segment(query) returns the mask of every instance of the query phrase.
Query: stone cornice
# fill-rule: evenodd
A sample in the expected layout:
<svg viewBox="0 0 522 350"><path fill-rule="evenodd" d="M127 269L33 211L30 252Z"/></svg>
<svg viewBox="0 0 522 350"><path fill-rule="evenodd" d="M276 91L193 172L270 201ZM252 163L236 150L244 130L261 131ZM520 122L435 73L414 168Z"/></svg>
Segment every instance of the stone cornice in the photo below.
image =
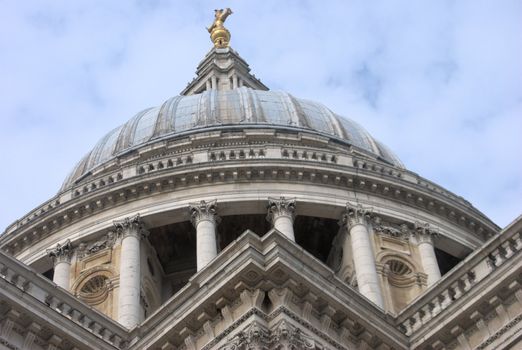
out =
<svg viewBox="0 0 522 350"><path fill-rule="evenodd" d="M418 176L403 169L395 168L385 164L340 153L333 148L317 149L318 156L313 160L313 152L309 152L309 158L303 160L302 148L297 159L293 159L293 151L278 147L270 151L268 144L264 146L245 145L229 148L225 153L225 159L221 160L219 156L221 150L215 149L216 158L212 161L210 152L196 153L197 149L186 153L180 153L178 157L159 155L147 161L114 170L99 177L91 183L80 185L70 190L70 199L64 194L50 201L47 209L31 220L24 218L15 225L10 227L0 240L2 249L15 253L73 223L84 219L92 214L144 196L171 191L184 186L197 186L202 183L223 183L237 181L285 181L311 183L369 193L434 214L482 239L486 236L498 231L497 227L462 200L444 190L421 181ZM217 172L215 165L219 163L221 170ZM254 157L250 157L249 150L254 150ZM129 170L131 175L122 175ZM145 169L140 174L140 168Z"/></svg>
<svg viewBox="0 0 522 350"><path fill-rule="evenodd" d="M171 154L179 154L197 151L199 144L207 149L210 147L219 149L221 144L226 145L227 137L221 137L221 132L218 128L217 132L210 130L204 133L198 138L198 133L188 138L181 137L167 143L157 139L153 145L145 145L139 150L147 150L152 155L134 151L115 159L111 165L105 165L99 170L93 170L95 178L86 184L83 182L69 191L72 194L78 190L83 195L92 191L96 191L106 186L112 186L130 177L122 175L122 167L128 166L133 162L139 161L145 157L151 159L161 157L161 153ZM416 174L367 157L356 156L357 147L353 146L348 147L331 142L322 143L318 153L334 151L336 156L342 155L352 157L350 165L357 169L357 173L377 173L380 178L384 175L401 178L407 178L409 183L414 183L423 188L428 189L431 195L440 195L444 198L454 201L465 207L464 211L473 210L477 219L473 220L476 226L483 220L488 221L486 217L474 208L470 206L468 202L435 184L420 177ZM264 136L264 132L253 130L243 130L239 133L241 137L232 139L230 145L242 145L248 148L253 147L257 144L276 144L280 142L288 143L290 139L283 137L284 133L279 133L272 129L267 129L268 134L255 141L257 134ZM17 228L39 217L44 217L70 200L69 196L64 192L43 204L7 228L5 233L9 233ZM297 150L305 144L306 137L312 133L303 131L297 135L291 134L291 138L296 144ZM487 221L485 229L495 232L499 228ZM205 145L205 139L212 139L211 144ZM424 206L430 205L430 201L425 201ZM459 213L455 212L454 214L459 220ZM165 170L168 169L164 160ZM292 154L291 149L286 152Z"/></svg>
<svg viewBox="0 0 522 350"><path fill-rule="evenodd" d="M381 185L376 182L364 181L358 176L344 173L331 169L311 167L309 172L301 165L294 170L287 164L273 164L271 168L264 165L247 163L240 164L236 161L223 168L217 175L213 167L195 167L180 169L174 174L168 172L148 174L128 180L102 192L98 192L69 201L65 207L47 220L40 223L36 222L26 225L19 231L13 234L4 235L0 240L4 250L7 243L11 254L26 248L31 244L73 223L81 220L96 212L147 196L175 190L180 186L188 187L193 186L198 186L203 183L226 183L232 181L293 181L319 183L325 186L354 189L361 192L365 191L409 205L413 207L418 207L418 201L409 201L409 192L402 188L387 182ZM425 207L420 208L437 215L438 213ZM381 192L371 190L376 183ZM452 208L446 202L446 208ZM460 224L453 221L456 226Z"/></svg>

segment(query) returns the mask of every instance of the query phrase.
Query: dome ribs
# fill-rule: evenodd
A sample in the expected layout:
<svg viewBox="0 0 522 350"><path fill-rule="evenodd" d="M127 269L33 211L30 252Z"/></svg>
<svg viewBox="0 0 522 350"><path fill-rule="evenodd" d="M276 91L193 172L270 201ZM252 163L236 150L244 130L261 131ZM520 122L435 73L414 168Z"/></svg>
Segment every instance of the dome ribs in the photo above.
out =
<svg viewBox="0 0 522 350"><path fill-rule="evenodd" d="M159 142L167 138L174 138L183 133L192 133L201 132L203 128L225 128L236 127L252 128L267 127L276 129L280 127L300 130L305 129L342 142L348 142L362 151L375 155L392 164L403 167L399 159L383 145L374 139L361 127L353 121L340 117L332 112L322 104L306 100L300 100L285 92L278 92L254 90L244 86L236 89L224 91L212 89L195 95L177 96L165 101L160 107L144 109L126 123L107 134L83 160L75 167L62 186L61 191L70 188L75 182L87 175L89 171L125 153L156 140Z"/></svg>
<svg viewBox="0 0 522 350"><path fill-rule="evenodd" d="M175 118L175 112L179 103L182 98L181 96L176 96L164 102L159 111L157 120L156 121L152 138L157 138L164 134L174 131L173 126L174 124L171 119Z"/></svg>

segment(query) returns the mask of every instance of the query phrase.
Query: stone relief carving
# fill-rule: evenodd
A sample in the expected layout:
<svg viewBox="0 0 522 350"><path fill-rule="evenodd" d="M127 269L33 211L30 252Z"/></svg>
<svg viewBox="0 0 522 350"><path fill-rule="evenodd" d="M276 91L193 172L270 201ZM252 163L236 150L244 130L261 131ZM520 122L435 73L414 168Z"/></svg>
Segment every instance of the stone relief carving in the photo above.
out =
<svg viewBox="0 0 522 350"><path fill-rule="evenodd" d="M385 221L379 216L375 216L372 221L372 225L375 232L379 234L385 235L404 240L408 240L411 233L410 229L406 223L399 225Z"/></svg>
<svg viewBox="0 0 522 350"><path fill-rule="evenodd" d="M306 335L299 329L293 326L289 325L283 320L278 326L273 333L272 338L275 345L272 349L283 350L313 349L317 348L316 347L315 341L310 337Z"/></svg>
<svg viewBox="0 0 522 350"><path fill-rule="evenodd" d="M79 244L78 248L78 256L81 258L98 252L104 249L113 247L116 241L116 233L110 230L107 234L98 240L89 244L83 242Z"/></svg>
<svg viewBox="0 0 522 350"><path fill-rule="evenodd" d="M312 338L306 335L298 328L289 324L284 320L279 323L275 329L271 331L263 327L256 323L253 323L244 330L240 332L232 338L224 345L219 348L221 350L295 350L316 349L316 343Z"/></svg>

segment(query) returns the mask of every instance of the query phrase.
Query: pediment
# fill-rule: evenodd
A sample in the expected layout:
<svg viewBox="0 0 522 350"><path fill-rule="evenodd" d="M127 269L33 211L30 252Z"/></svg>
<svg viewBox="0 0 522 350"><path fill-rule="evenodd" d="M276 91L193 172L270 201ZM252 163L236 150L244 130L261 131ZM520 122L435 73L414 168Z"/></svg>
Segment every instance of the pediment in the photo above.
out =
<svg viewBox="0 0 522 350"><path fill-rule="evenodd" d="M143 336L136 345L145 344L160 348L166 344L176 347L191 344L196 348L218 348L243 332L254 322L271 334L277 331L283 321L290 327L313 339L323 347L344 349L348 343L355 347L363 341L370 346L385 345L394 348L407 348L407 338L388 321L389 316L350 286L338 279L328 267L276 230L272 230L261 237L248 230L207 266L191 278L187 285L179 291L135 330Z"/></svg>

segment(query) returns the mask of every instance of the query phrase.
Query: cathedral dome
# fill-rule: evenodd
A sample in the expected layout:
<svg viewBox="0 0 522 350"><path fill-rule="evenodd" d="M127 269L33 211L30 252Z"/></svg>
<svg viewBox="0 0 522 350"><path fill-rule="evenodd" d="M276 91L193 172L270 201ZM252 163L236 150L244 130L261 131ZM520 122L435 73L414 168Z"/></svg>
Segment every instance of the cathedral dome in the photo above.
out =
<svg viewBox="0 0 522 350"><path fill-rule="evenodd" d="M354 121L336 114L322 104L304 99L297 98L286 92L255 90L244 86L230 90L208 90L197 94L185 96L181 95L171 98L158 107L146 109L138 113L126 123L114 129L104 136L96 145L76 166L64 182L62 190L69 188L91 171L111 159L147 144L166 139L171 139L208 130L223 129L270 128L317 133L340 142L349 144L357 149L391 165L403 168L401 161L384 145L375 139L363 128Z"/></svg>
<svg viewBox="0 0 522 350"><path fill-rule="evenodd" d="M0 238L0 313L25 334L15 334L18 349L37 338L65 347L80 349L218 349L241 348L255 344L272 349L285 342L298 348L321 349L384 348L440 348L439 334L454 336L455 322L475 319L476 296L489 281L499 280L497 289L483 292L487 316L502 307L499 296L509 289L515 295L513 276L504 274L520 246L519 234L499 235L475 254L471 253L499 231L497 226L462 198L405 168L397 157L355 122L336 114L321 104L269 89L251 73L247 63L227 45L230 36L223 23L232 10L215 10L215 21L209 29L214 46L197 67L196 77L176 96L156 107L145 109L104 136L67 177L59 193L9 226ZM43 327L28 320L27 315L58 329L57 335L41 337ZM423 331L442 319L446 328L430 334ZM464 305L462 313L451 319L456 306ZM22 268L6 252L33 269ZM49 282L34 271L54 280ZM511 302L499 316L499 323ZM429 339L420 345L416 339Z"/></svg>

